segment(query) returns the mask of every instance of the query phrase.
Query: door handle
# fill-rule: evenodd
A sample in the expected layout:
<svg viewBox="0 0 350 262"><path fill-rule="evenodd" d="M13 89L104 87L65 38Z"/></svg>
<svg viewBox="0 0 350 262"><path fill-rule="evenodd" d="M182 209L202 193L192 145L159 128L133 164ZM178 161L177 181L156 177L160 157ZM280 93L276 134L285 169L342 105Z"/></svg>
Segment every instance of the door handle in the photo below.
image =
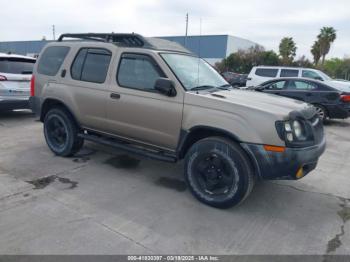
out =
<svg viewBox="0 0 350 262"><path fill-rule="evenodd" d="M310 93L306 93L306 96L312 96L312 94Z"/></svg>
<svg viewBox="0 0 350 262"><path fill-rule="evenodd" d="M111 93L110 97L113 99L120 99L121 96L119 95L121 94Z"/></svg>

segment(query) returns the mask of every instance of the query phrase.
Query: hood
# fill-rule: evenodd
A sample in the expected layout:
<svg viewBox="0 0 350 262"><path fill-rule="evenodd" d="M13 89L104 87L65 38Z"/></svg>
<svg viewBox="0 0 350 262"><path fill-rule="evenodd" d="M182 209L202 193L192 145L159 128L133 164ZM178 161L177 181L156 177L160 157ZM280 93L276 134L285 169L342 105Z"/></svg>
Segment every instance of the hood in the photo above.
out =
<svg viewBox="0 0 350 262"><path fill-rule="evenodd" d="M237 107L266 112L274 115L280 119L286 119L292 111L311 112L307 114L306 118L312 117L309 114L313 114L312 106L306 103L296 100L275 95L246 90L224 90L219 92L197 94L193 93L186 93L191 96L186 99L186 103L195 104L199 106L207 107L219 110L228 111L234 113ZM193 97L197 95L197 99Z"/></svg>

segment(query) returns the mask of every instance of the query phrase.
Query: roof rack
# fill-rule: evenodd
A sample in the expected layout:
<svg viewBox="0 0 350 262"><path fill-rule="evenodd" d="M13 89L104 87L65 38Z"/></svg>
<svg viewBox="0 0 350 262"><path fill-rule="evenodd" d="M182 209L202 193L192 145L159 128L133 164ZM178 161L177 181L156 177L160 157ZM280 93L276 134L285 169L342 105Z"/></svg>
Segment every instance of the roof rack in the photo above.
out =
<svg viewBox="0 0 350 262"><path fill-rule="evenodd" d="M60 42L64 40L64 38L78 39L83 40L93 41L106 42L115 43L119 45L131 47L145 47L152 48L153 46L147 42L143 36L137 34L131 33L133 34L107 33L80 33L78 34L63 34L59 37L57 41Z"/></svg>
<svg viewBox="0 0 350 262"><path fill-rule="evenodd" d="M144 37L138 34L132 33L85 33L74 33L72 34L68 33L60 35L57 41L60 42L67 38L72 41L77 41L82 40L103 42L112 43L118 45L118 46L129 47L145 48L157 50L175 51L183 53L187 53L192 54L190 51L181 45L175 42L163 39L150 37Z"/></svg>

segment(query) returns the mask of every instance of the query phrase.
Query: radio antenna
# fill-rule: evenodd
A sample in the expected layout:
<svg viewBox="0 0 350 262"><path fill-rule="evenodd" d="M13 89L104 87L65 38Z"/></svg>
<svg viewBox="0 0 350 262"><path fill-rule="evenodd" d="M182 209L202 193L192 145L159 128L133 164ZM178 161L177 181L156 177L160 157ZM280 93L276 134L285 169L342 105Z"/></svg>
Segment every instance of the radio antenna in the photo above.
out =
<svg viewBox="0 0 350 262"><path fill-rule="evenodd" d="M187 40L188 34L188 30L189 16L187 12L186 17L186 28L185 33L184 46L187 47Z"/></svg>
<svg viewBox="0 0 350 262"><path fill-rule="evenodd" d="M198 60L197 77L197 86L201 85L199 83L200 67L201 51L201 44L202 28L202 18L200 18L200 31L198 43Z"/></svg>

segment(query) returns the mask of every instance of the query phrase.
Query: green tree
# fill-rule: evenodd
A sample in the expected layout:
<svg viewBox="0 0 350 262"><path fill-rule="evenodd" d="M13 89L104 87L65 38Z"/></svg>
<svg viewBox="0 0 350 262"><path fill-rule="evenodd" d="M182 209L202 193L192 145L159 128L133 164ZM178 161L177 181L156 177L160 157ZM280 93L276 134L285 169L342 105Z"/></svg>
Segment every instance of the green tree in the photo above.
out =
<svg viewBox="0 0 350 262"><path fill-rule="evenodd" d="M274 66L279 65L279 58L277 54L273 51L267 51L262 47L258 45L252 47L247 50L240 50L230 55L219 63L216 64L216 68L221 72L226 71L232 71L238 73L249 73L253 66L262 65L267 65Z"/></svg>
<svg viewBox="0 0 350 262"><path fill-rule="evenodd" d="M313 56L315 66L317 66L321 57L320 45L319 41L315 41L312 47L311 48L311 53Z"/></svg>
<svg viewBox="0 0 350 262"><path fill-rule="evenodd" d="M280 64L280 61L278 56L274 51L270 50L271 51L265 51L261 53L260 58L260 63L258 64L263 65L272 66L276 66Z"/></svg>
<svg viewBox="0 0 350 262"><path fill-rule="evenodd" d="M350 59L346 59L332 58L334 59L326 60L324 64L323 69L327 74L334 78L337 78L349 80L350 78Z"/></svg>
<svg viewBox="0 0 350 262"><path fill-rule="evenodd" d="M294 61L292 65L297 67L312 68L313 68L313 65L311 61L304 56L301 56L301 57Z"/></svg>
<svg viewBox="0 0 350 262"><path fill-rule="evenodd" d="M279 53L282 59L283 66L284 65L290 65L293 61L296 54L297 47L292 37L284 37L281 41L279 47Z"/></svg>
<svg viewBox="0 0 350 262"><path fill-rule="evenodd" d="M322 65L324 65L326 55L329 53L331 45L336 39L337 35L336 34L336 30L332 27L324 27L320 30L320 34L317 36L320 48L320 55L322 58Z"/></svg>

